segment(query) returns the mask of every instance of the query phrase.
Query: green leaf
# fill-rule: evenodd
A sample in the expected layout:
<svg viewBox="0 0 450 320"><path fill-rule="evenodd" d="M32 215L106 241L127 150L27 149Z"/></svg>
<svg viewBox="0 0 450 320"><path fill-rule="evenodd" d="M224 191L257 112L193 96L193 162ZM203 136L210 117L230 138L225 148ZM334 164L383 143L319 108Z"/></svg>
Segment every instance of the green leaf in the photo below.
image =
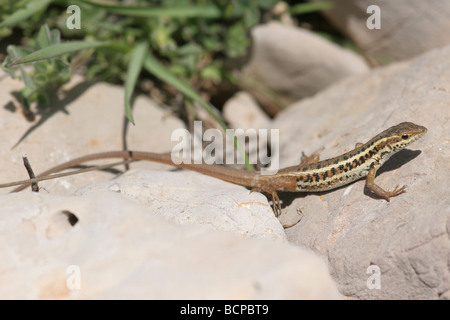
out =
<svg viewBox="0 0 450 320"><path fill-rule="evenodd" d="M125 84L125 113L130 122L134 124L134 120L132 114L130 102L131 97L133 93L138 77L143 65L144 60L148 50L148 42L141 42L133 49L130 61L128 65L128 70L126 79Z"/></svg>
<svg viewBox="0 0 450 320"><path fill-rule="evenodd" d="M31 89L34 90L36 89L36 86L34 82L28 74L23 67L24 66L19 66L23 80L24 80L26 86Z"/></svg>
<svg viewBox="0 0 450 320"><path fill-rule="evenodd" d="M34 52L24 57L9 64L9 66L38 61L48 59L65 54L85 49L103 46L107 46L111 44L111 42L99 42L95 41L91 42L77 41L72 41L74 42L69 42L51 45Z"/></svg>
<svg viewBox="0 0 450 320"><path fill-rule="evenodd" d="M29 54L30 52L31 51L27 48L21 47L22 46L9 45L7 48L8 55L13 59L16 60L21 58Z"/></svg>
<svg viewBox="0 0 450 320"><path fill-rule="evenodd" d="M59 44L61 41L61 34L59 30L55 29L50 31L50 43L53 44Z"/></svg>
<svg viewBox="0 0 450 320"><path fill-rule="evenodd" d="M11 78L15 79L16 77L15 73L14 68L8 66L11 61L12 61L11 56L8 55L4 60L2 64L2 69L11 76Z"/></svg>
<svg viewBox="0 0 450 320"><path fill-rule="evenodd" d="M26 3L24 8L18 10L11 15L2 22L0 24L0 28L10 27L15 25L20 22L25 20L39 11L45 9L52 0L31 0Z"/></svg>
<svg viewBox="0 0 450 320"><path fill-rule="evenodd" d="M19 47L12 45L8 45L7 50L8 54L15 59L19 59L25 55L27 51ZM19 66L19 67L21 74L26 86L31 89L33 90L37 89L35 84L30 77L23 67L24 66Z"/></svg>
<svg viewBox="0 0 450 320"><path fill-rule="evenodd" d="M207 80L220 81L221 79L221 72L219 67L213 64L212 64L205 66L200 72L200 74L201 78Z"/></svg>
<svg viewBox="0 0 450 320"><path fill-rule="evenodd" d="M221 10L217 7L213 5L199 6L187 6L185 5L168 7L156 6L134 6L112 5L103 4L86 0L82 0L81 2L102 8L112 13L138 17L159 17L164 16L186 18L220 18L222 15Z"/></svg>
<svg viewBox="0 0 450 320"><path fill-rule="evenodd" d="M249 40L246 34L246 29L239 23L237 23L232 26L228 28L225 40L226 47L225 50L228 57L234 58L245 54L249 45Z"/></svg>
<svg viewBox="0 0 450 320"><path fill-rule="evenodd" d="M41 25L37 38L37 43L39 48L44 48L50 45L51 43L50 34L50 30L47 24L46 24L42 26Z"/></svg>

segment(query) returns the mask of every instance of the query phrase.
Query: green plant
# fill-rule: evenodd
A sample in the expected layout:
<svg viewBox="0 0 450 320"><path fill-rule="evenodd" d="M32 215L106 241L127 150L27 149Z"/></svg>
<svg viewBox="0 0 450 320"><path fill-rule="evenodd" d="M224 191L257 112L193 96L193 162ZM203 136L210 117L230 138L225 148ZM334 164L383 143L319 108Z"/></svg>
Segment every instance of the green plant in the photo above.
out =
<svg viewBox="0 0 450 320"><path fill-rule="evenodd" d="M49 99L49 95L55 91L63 84L69 81L72 74L69 63L67 59L67 55L62 55L57 58L37 61L33 65L33 70L27 71L23 65L18 65L21 76L24 81L25 86L19 93L18 97L25 112L29 112L31 104L35 102L40 105L46 105ZM16 73L14 68L9 65L14 61L19 60L35 51L51 46L60 44L60 34L58 30L50 30L47 25L43 25L40 29L35 41L32 46L26 47L22 47L11 45L7 47L8 55L2 65L4 69L12 78L16 78Z"/></svg>
<svg viewBox="0 0 450 320"><path fill-rule="evenodd" d="M198 102L225 129L224 123L207 101L201 98L199 92L205 92L213 85L217 85L224 81L234 81L226 61L242 56L247 52L249 44L249 29L263 20L263 13L271 8L279 0L248 0L244 1L212 0L167 0L163 1L135 0L133 5L110 5L88 0L71 1L67 0L5 0L0 5L0 15L3 20L0 24L0 38L11 34L13 27L19 27L25 37L25 46L8 46L8 56L1 66L12 76L16 76L12 66L18 66L26 87L20 92L20 99L24 109L29 110L32 102L41 107L48 101L48 95L69 80L74 68L85 64L86 76L117 83L125 83L125 111L129 120L133 122L130 101L139 79L146 72L155 83L168 84L180 92L188 99ZM69 29L66 24L70 14L65 12L68 6L74 4L80 7L81 13L81 29ZM24 63L33 63L30 67L24 68ZM60 33L66 41L60 42Z"/></svg>

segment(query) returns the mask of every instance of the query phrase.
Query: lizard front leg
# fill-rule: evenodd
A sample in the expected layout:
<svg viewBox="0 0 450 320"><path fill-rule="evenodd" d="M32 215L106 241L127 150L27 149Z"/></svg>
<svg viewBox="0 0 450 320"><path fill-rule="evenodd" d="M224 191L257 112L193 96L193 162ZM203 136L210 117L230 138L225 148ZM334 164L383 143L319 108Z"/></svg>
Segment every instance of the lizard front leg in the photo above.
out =
<svg viewBox="0 0 450 320"><path fill-rule="evenodd" d="M376 173L376 169L375 168L371 168L367 176L365 186L368 189L378 196L388 201L389 202L391 197L394 197L406 192L405 189L408 186L404 185L400 189L398 185L391 191L387 191L382 188L376 184L374 180L375 178Z"/></svg>

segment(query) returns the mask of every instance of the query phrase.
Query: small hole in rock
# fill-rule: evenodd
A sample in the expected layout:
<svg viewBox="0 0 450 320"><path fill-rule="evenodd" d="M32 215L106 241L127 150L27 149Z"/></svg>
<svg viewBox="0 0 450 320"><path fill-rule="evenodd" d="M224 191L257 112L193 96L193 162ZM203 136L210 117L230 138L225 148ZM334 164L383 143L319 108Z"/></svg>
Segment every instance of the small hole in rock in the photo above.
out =
<svg viewBox="0 0 450 320"><path fill-rule="evenodd" d="M72 227L73 226L79 221L79 220L76 215L71 212L67 210L63 210L61 213L65 214L67 216L68 220Z"/></svg>

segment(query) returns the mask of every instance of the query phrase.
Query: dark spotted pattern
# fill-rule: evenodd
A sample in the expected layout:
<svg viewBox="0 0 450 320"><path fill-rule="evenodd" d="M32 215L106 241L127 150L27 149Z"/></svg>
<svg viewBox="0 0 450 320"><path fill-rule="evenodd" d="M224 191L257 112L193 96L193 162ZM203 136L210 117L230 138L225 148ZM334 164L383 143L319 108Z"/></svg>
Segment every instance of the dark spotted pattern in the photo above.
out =
<svg viewBox="0 0 450 320"><path fill-rule="evenodd" d="M340 156L310 164L282 169L277 174L282 175L295 176L299 191L322 191L332 189L338 186L349 183L367 175L368 171L372 168L377 168L381 165L394 153L418 138L426 132L426 128L408 123L402 123L381 133L366 143ZM414 139L408 139L402 138L404 130L409 130L409 126L413 130L418 131L414 135Z"/></svg>

